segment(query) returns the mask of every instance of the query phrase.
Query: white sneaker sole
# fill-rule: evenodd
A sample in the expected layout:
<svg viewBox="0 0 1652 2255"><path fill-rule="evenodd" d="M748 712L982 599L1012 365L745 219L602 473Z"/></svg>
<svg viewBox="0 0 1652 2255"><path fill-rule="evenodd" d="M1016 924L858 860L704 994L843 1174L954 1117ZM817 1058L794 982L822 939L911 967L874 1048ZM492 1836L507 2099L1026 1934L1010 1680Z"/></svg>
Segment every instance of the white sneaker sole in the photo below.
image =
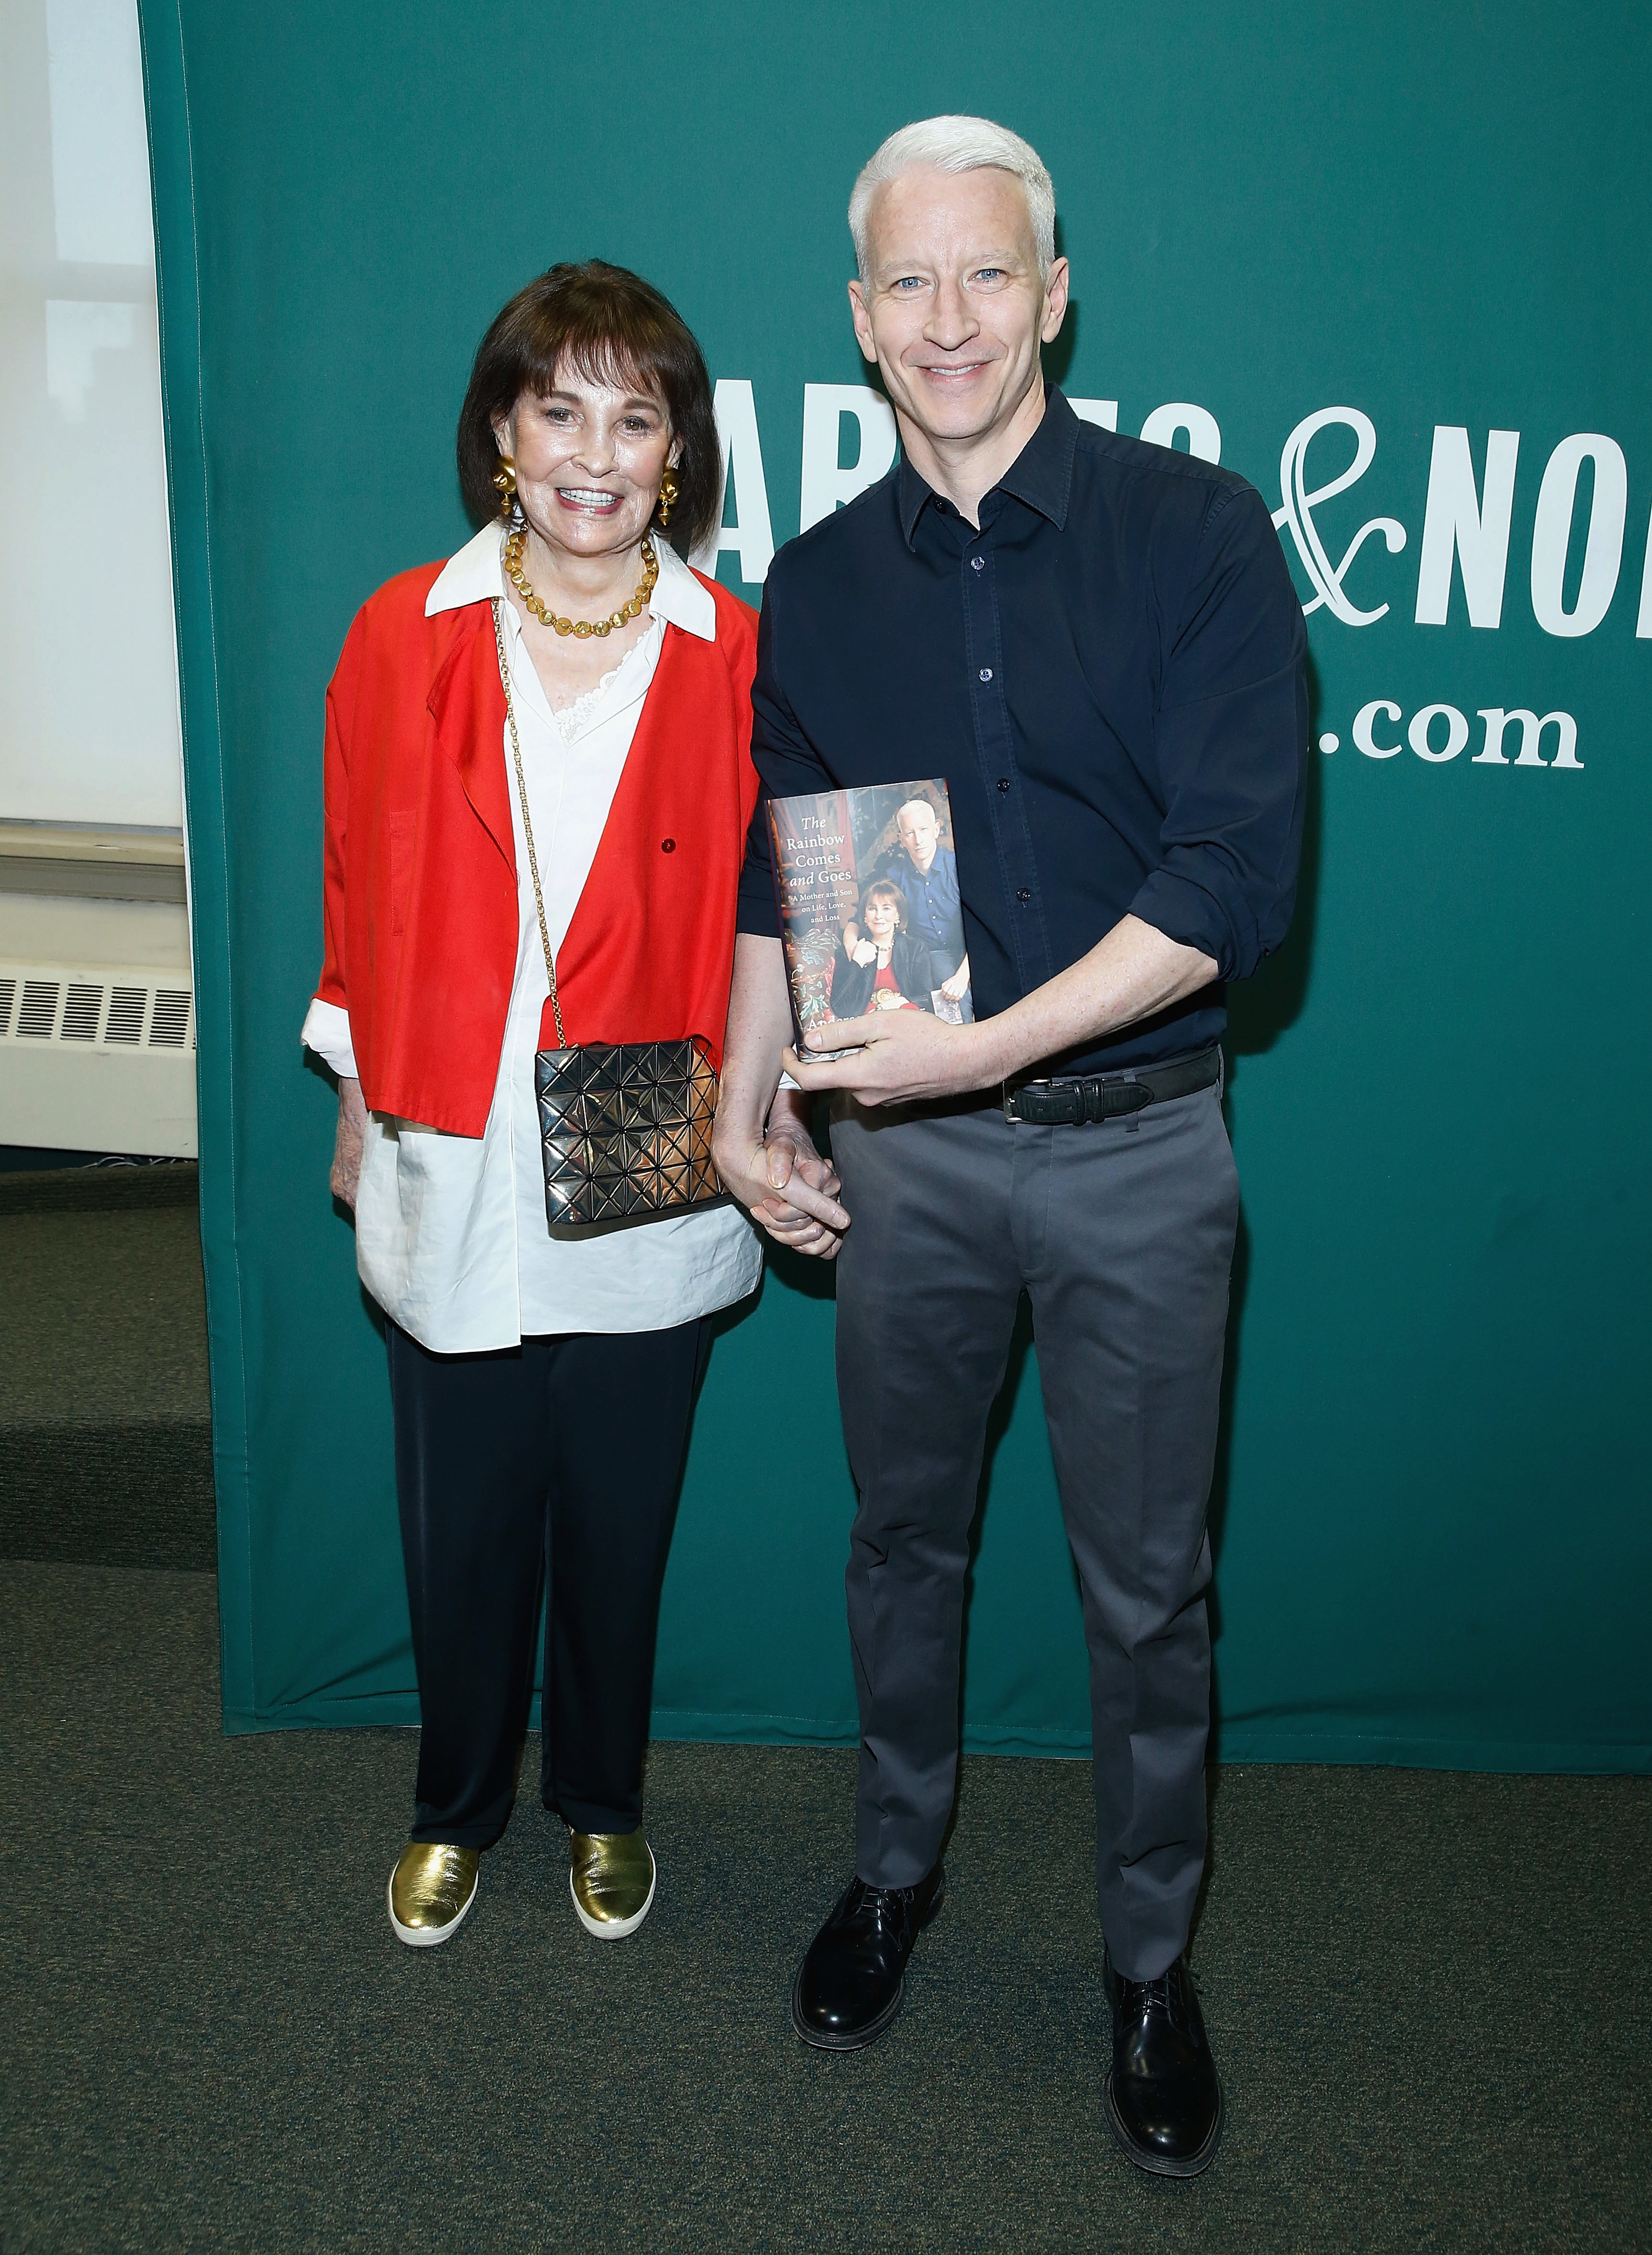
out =
<svg viewBox="0 0 1652 2255"><path fill-rule="evenodd" d="M570 1868L569 1878L570 1898L580 1922L594 1938L604 1941L615 1941L625 1938L635 1931L648 1916L653 1903L657 1886L657 1864L650 1848L651 1879L648 1893L641 1908L626 1921L600 1921L592 1918L581 1905L574 1887L573 1873Z"/></svg>
<svg viewBox="0 0 1652 2255"><path fill-rule="evenodd" d="M446 1942L462 1925L475 1900L480 1882L480 1871L464 1904L452 1921L439 1929L411 1928L397 1920L393 1905L393 1887L395 1871L395 1866L387 1885L386 1903L390 1922L398 1939L406 1945L416 1948L437 1947Z"/></svg>

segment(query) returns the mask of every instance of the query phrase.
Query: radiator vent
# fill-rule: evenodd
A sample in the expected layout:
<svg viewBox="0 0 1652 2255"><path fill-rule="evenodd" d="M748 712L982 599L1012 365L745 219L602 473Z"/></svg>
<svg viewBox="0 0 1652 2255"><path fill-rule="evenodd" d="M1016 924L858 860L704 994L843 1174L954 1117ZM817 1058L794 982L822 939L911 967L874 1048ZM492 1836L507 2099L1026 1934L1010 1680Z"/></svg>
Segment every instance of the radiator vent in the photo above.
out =
<svg viewBox="0 0 1652 2255"><path fill-rule="evenodd" d="M184 1048L188 1032L192 997L188 990L158 988L155 993L149 1037L150 1044L156 1047Z"/></svg>
<svg viewBox="0 0 1652 2255"><path fill-rule="evenodd" d="M125 1051L192 1052L196 1046L192 991L172 973L124 973L104 979L88 978L85 972L11 965L0 966L0 1045L58 1043Z"/></svg>
<svg viewBox="0 0 1652 2255"><path fill-rule="evenodd" d="M20 1039L50 1039L54 1028L61 989L60 982L29 979L24 983L22 1004L18 1015L17 1032Z"/></svg>
<svg viewBox="0 0 1652 2255"><path fill-rule="evenodd" d="M117 984L111 988L104 1038L107 1043L135 1045L141 1043L150 996L146 987Z"/></svg>
<svg viewBox="0 0 1652 2255"><path fill-rule="evenodd" d="M81 982L72 982L67 987L59 1037L66 1041L96 1042L104 991L101 986Z"/></svg>

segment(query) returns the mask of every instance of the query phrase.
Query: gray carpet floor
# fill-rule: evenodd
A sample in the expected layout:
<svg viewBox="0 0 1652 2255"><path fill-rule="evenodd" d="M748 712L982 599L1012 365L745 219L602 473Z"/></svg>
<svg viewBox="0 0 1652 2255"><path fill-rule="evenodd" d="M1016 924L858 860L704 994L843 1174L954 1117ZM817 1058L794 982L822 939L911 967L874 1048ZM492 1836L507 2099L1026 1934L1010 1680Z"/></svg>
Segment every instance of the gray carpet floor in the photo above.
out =
<svg viewBox="0 0 1652 2255"><path fill-rule="evenodd" d="M0 1175L0 1558L211 1570L216 1549L204 1291L193 1164Z"/></svg>
<svg viewBox="0 0 1652 2255"><path fill-rule="evenodd" d="M822 2058L795 2042L784 2008L794 1963L847 1869L851 1758L839 1753L661 1746L650 1760L649 1828L662 1866L656 1909L634 1940L601 1946L574 1921L561 1836L529 1800L485 1865L479 1907L450 1946L413 1953L390 1935L382 1894L408 1815L416 1748L411 1732L296 1733L224 1741L216 1729L214 1584L206 1576L10 1562L0 1566L4 2012L0 2243L10 2255L74 2251L776 2250L1281 2251L1569 2250L1595 2255L1648 2247L1652 1788L1646 1781L1476 1777L1366 1769L1226 1768L1214 1782L1213 1872L1194 1955L1229 2094L1228 2134L1210 2173L1186 2186L1141 2178L1111 2152L1101 2116L1107 2044L1091 1899L1087 1773L1080 1764L974 1759L964 1775L946 1911L919 1947L903 2018L869 2053Z"/></svg>

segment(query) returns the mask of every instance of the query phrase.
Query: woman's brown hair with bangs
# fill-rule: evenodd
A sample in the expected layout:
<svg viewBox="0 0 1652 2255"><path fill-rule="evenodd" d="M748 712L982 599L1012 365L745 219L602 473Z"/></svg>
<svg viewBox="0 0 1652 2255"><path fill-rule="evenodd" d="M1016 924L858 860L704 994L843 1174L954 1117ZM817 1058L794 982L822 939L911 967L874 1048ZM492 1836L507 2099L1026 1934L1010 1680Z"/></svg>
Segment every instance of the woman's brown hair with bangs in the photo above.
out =
<svg viewBox="0 0 1652 2255"><path fill-rule="evenodd" d="M898 926L904 933L908 928L908 909L905 896L900 888L888 879L878 879L867 886L861 899L860 914L863 924L868 910L874 900L886 898L892 901L895 908Z"/></svg>
<svg viewBox="0 0 1652 2255"><path fill-rule="evenodd" d="M692 334L663 295L631 270L595 259L556 264L518 292L494 320L479 347L457 428L457 465L466 508L479 523L498 513L499 496L493 481L500 460L494 427L528 390L541 397L553 388L558 368L565 363L596 381L634 385L659 395L682 453L675 471L679 489L668 537L686 554L713 535L722 521L724 465L704 356Z"/></svg>

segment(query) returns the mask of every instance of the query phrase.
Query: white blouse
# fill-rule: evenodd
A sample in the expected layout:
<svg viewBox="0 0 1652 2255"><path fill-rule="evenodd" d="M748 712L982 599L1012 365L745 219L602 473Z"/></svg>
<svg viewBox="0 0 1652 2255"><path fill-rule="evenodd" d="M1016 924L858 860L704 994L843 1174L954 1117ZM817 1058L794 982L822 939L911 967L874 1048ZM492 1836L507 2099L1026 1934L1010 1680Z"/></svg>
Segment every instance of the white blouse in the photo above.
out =
<svg viewBox="0 0 1652 2255"><path fill-rule="evenodd" d="M743 1212L732 1205L629 1226L578 1240L552 1240L548 1229L533 1070L549 986L506 727L500 748L510 780L519 897L519 948L499 1071L486 1128L480 1141L376 1113L368 1121L356 1205L357 1266L364 1285L389 1317L431 1352L466 1352L511 1347L524 1336L584 1331L621 1332L669 1327L727 1306L754 1291L762 1273L760 1241ZM650 598L651 626L595 690L554 714L523 643L515 608L503 603L513 692L551 946L558 950L584 887L659 658L666 623L715 641L717 608L710 595L663 541L655 540L660 577ZM427 596L425 615L502 597L501 527L488 526L448 562ZM357 1077L347 1012L315 998L301 1036L341 1077Z"/></svg>

